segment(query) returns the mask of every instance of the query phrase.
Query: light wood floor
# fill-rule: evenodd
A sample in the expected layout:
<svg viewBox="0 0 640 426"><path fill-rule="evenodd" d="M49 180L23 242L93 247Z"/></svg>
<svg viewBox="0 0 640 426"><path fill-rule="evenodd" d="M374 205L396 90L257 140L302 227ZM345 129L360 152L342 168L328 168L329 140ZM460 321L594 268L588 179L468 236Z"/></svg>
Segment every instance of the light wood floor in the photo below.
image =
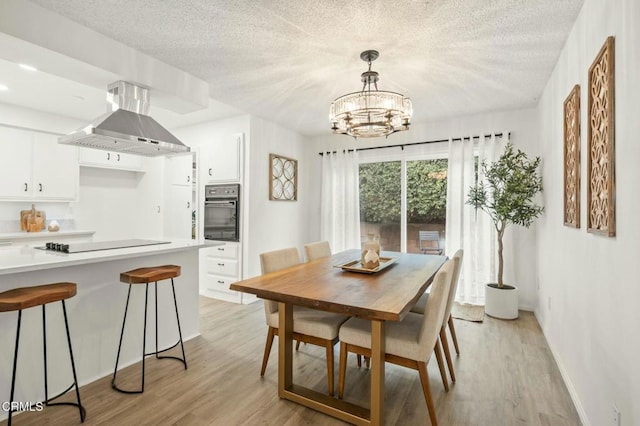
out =
<svg viewBox="0 0 640 426"><path fill-rule="evenodd" d="M87 410L86 425L341 425L340 421L277 397L277 344L274 345L265 377L260 379L259 373L266 332L262 303L245 306L201 298L201 335L185 344L189 367L186 371L176 361L148 359L144 395L127 395L112 391L109 376L81 388L82 401ZM556 426L580 424L578 416L540 329L532 313L523 311L518 321L503 321L486 317L482 324L454 320L462 354L454 360L458 382L445 394L434 358L429 364L429 373L440 425L543 425ZM417 371L386 364L385 418L388 425L429 425L429 419ZM322 392L326 391L326 369L324 349L304 344L294 356L294 381ZM14 418L14 425L79 425L78 411L73 407L50 407L39 413L24 413ZM345 399L365 406L368 401L369 370L358 368L352 354L347 371ZM139 386L139 364L123 370L118 377L122 386ZM339 348L336 344L336 375ZM64 399L72 399L69 393Z"/></svg>

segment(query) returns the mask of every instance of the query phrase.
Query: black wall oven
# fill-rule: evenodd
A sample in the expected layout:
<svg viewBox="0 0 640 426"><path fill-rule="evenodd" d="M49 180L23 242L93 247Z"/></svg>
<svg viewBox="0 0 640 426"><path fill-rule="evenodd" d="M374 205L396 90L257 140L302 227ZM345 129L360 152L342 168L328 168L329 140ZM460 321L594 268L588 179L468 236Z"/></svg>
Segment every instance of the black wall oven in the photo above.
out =
<svg viewBox="0 0 640 426"><path fill-rule="evenodd" d="M209 240L232 241L239 242L240 202L240 184L234 184L232 185L205 185L205 192L204 217L204 238Z"/></svg>

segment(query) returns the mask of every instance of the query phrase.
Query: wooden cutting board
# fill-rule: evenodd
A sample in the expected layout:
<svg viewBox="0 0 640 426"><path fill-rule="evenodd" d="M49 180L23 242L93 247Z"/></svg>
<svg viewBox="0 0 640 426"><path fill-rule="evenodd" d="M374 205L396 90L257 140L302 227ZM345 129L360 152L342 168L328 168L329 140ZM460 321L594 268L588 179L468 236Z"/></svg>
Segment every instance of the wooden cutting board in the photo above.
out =
<svg viewBox="0 0 640 426"><path fill-rule="evenodd" d="M44 211L37 211L33 203L31 210L24 210L20 212L20 222L22 231L33 232L39 232L43 230L45 226L46 222L46 215Z"/></svg>

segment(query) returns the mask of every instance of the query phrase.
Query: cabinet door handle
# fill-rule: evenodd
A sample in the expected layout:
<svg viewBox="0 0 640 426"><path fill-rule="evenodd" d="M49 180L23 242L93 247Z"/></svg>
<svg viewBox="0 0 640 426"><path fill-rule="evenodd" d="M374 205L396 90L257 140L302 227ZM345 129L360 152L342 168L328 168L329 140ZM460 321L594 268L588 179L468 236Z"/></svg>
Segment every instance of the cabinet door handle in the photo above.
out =
<svg viewBox="0 0 640 426"><path fill-rule="evenodd" d="M224 281L220 280L218 280L216 281L220 284L224 284Z"/></svg>
<svg viewBox="0 0 640 426"><path fill-rule="evenodd" d="M189 176L187 176L187 182L190 183L191 177Z"/></svg>
<svg viewBox="0 0 640 426"><path fill-rule="evenodd" d="M119 163L120 159L120 154L117 154L117 160Z"/></svg>
<svg viewBox="0 0 640 426"><path fill-rule="evenodd" d="M39 192L42 192L43 191L43 187L41 183L37 184L39 185Z"/></svg>
<svg viewBox="0 0 640 426"><path fill-rule="evenodd" d="M187 202L187 209L190 209L190 202Z"/></svg>
<svg viewBox="0 0 640 426"><path fill-rule="evenodd" d="M27 192L28 190L28 185L25 181L24 186L24 192Z"/></svg>
<svg viewBox="0 0 640 426"><path fill-rule="evenodd" d="M222 251L226 250L223 248L217 248L217 250Z"/></svg>
<svg viewBox="0 0 640 426"><path fill-rule="evenodd" d="M107 153L107 160L110 160L110 153Z"/></svg>
<svg viewBox="0 0 640 426"><path fill-rule="evenodd" d="M157 206L157 213L160 213L160 206Z"/></svg>
<svg viewBox="0 0 640 426"><path fill-rule="evenodd" d="M223 263L218 263L218 266L225 266L225 264Z"/></svg>
<svg viewBox="0 0 640 426"><path fill-rule="evenodd" d="M209 176L212 176L212 169L210 168L209 167L208 172Z"/></svg>

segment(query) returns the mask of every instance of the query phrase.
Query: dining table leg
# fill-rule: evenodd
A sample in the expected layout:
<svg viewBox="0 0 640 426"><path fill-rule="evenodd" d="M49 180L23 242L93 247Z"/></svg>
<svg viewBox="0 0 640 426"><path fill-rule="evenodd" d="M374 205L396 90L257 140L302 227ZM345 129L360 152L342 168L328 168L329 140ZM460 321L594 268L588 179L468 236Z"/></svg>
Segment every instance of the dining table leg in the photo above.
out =
<svg viewBox="0 0 640 426"><path fill-rule="evenodd" d="M384 392L385 370L385 325L384 321L378 320L372 320L371 329L371 367L370 422L371 425L382 425L384 422Z"/></svg>
<svg viewBox="0 0 640 426"><path fill-rule="evenodd" d="M278 343L279 347L278 354L278 393L280 398L285 398L285 390L290 390L293 384L292 377L293 321L293 305L287 303L279 302L279 318Z"/></svg>

